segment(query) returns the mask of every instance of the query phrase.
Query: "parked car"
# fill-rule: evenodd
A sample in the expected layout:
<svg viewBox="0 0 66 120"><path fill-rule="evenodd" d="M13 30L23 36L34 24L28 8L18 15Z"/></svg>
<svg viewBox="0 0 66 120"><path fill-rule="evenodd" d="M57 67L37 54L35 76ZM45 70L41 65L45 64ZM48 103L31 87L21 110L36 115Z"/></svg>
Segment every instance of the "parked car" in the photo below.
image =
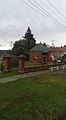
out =
<svg viewBox="0 0 66 120"><path fill-rule="evenodd" d="M61 63L62 62L60 58L59 60L58 58L57 63Z"/></svg>

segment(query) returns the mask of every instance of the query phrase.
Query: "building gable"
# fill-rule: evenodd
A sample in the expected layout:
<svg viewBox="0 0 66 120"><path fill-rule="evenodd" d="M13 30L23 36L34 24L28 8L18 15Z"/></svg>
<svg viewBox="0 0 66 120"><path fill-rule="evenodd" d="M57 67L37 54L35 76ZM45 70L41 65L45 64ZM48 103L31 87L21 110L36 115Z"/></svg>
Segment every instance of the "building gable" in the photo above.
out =
<svg viewBox="0 0 66 120"><path fill-rule="evenodd" d="M48 53L48 48L44 45L41 43L39 44L38 44L30 50L30 52L37 51L35 52L39 51L37 52L41 51L45 53Z"/></svg>

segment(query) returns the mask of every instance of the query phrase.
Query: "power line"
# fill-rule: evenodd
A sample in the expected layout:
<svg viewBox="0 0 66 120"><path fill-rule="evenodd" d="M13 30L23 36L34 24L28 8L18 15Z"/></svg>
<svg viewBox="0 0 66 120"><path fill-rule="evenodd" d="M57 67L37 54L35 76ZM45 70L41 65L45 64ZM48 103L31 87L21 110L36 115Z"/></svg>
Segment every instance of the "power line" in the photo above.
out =
<svg viewBox="0 0 66 120"><path fill-rule="evenodd" d="M45 1L40 0L42 4L48 8L54 15L55 13L43 2Z"/></svg>
<svg viewBox="0 0 66 120"><path fill-rule="evenodd" d="M53 0L55 4L59 7L60 7L61 10L64 11L62 7L57 5L59 4L54 0ZM66 18L66 16L64 14L65 18Z"/></svg>
<svg viewBox="0 0 66 120"><path fill-rule="evenodd" d="M22 0L21 1L27 5L35 11L44 17L50 20L50 21L52 20L47 17L49 16L45 16L45 15L41 13L42 12L43 12L42 10L38 8L37 6L33 4L33 5L39 9L41 11L41 12L40 13L39 11L38 10L34 8L30 5L24 1ZM46 15L47 15L47 14L46 13Z"/></svg>
<svg viewBox="0 0 66 120"><path fill-rule="evenodd" d="M46 16L49 17L47 13L46 13L42 10L36 5L32 2L29 0L28 0L31 4L44 14L46 15L45 18Z"/></svg>
<svg viewBox="0 0 66 120"><path fill-rule="evenodd" d="M46 1L57 11L60 15L66 19L65 15L58 10L49 0Z"/></svg>
<svg viewBox="0 0 66 120"><path fill-rule="evenodd" d="M40 8L32 2L29 0L28 1L39 10L44 14L46 15L45 18L46 16L50 19L52 18L49 18L49 14L48 16L47 11L41 9L41 6ZM36 3L34 0L33 1Z"/></svg>
<svg viewBox="0 0 66 120"><path fill-rule="evenodd" d="M66 27L61 23L54 17L48 12L47 11L46 9L45 9L38 3L34 0L33 0L40 8L48 14L48 16L52 18L55 22L64 27ZM30 0L28 1L32 2Z"/></svg>
<svg viewBox="0 0 66 120"><path fill-rule="evenodd" d="M40 12L36 9L31 6L31 5L27 3L23 0L19 0L31 8L38 13L45 18L49 20L57 26L61 28L62 29L56 22L51 19Z"/></svg>
<svg viewBox="0 0 66 120"><path fill-rule="evenodd" d="M59 10L60 8L62 12L63 11L64 13L64 11L60 5L54 0L53 1L57 7L58 8L59 6ZM66 24L66 16L64 14L65 22Z"/></svg>
<svg viewBox="0 0 66 120"><path fill-rule="evenodd" d="M52 14L56 16L57 17L59 16L49 7L48 6L46 3L45 4L43 0L40 0L43 5L47 8L48 8L48 10L52 12ZM60 21L62 22L61 18Z"/></svg>

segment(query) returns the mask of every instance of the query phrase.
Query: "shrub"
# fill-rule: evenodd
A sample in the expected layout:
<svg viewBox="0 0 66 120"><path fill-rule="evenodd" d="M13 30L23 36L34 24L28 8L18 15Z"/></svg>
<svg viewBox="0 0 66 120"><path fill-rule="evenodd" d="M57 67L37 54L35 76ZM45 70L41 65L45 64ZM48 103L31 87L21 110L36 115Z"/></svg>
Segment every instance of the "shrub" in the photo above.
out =
<svg viewBox="0 0 66 120"><path fill-rule="evenodd" d="M13 67L17 67L18 65L18 57L14 55L13 55L10 61L10 66Z"/></svg>

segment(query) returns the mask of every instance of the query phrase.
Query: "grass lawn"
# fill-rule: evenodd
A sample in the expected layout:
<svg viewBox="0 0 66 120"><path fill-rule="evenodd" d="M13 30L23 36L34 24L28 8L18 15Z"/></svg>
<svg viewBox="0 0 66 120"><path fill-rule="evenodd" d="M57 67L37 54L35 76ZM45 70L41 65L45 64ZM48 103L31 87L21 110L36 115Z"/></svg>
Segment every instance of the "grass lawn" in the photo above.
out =
<svg viewBox="0 0 66 120"><path fill-rule="evenodd" d="M18 74L18 68L15 67L11 67L10 72L2 72L1 69L2 58L0 58L0 78L9 77L9 76L13 76Z"/></svg>
<svg viewBox="0 0 66 120"><path fill-rule="evenodd" d="M8 77L11 76L18 75L18 67L11 67L10 72L0 72L0 78ZM27 61L26 63L25 61L25 67L29 67L36 66L40 65L40 64L36 62L36 63L31 62ZM1 59L0 61L1 63ZM1 64L0 66L1 68Z"/></svg>
<svg viewBox="0 0 66 120"><path fill-rule="evenodd" d="M0 120L66 120L66 73L65 75L66 71L65 69L64 72L53 73L53 72L46 73L39 75L34 76L21 79L11 82L3 84L0 84Z"/></svg>
<svg viewBox="0 0 66 120"><path fill-rule="evenodd" d="M35 62L25 61L25 67L32 67L41 65L41 63Z"/></svg>
<svg viewBox="0 0 66 120"><path fill-rule="evenodd" d="M9 72L0 72L0 78L9 77L11 76L18 75L18 68L11 68Z"/></svg>

